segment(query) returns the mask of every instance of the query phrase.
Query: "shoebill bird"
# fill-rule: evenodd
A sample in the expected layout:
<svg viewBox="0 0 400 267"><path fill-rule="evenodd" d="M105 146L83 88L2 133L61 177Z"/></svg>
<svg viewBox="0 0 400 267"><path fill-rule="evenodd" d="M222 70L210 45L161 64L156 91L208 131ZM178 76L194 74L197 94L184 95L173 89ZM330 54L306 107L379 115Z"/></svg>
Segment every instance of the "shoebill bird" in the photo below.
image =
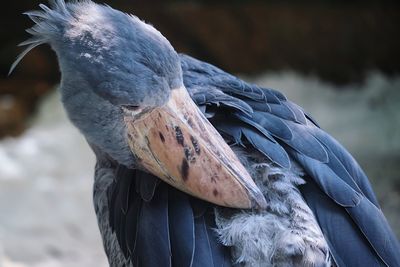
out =
<svg viewBox="0 0 400 267"><path fill-rule="evenodd" d="M62 75L60 90L63 104L71 121L82 133L97 157L93 192L95 210L106 253L111 266L343 266L400 266L400 250L398 242L381 210L367 177L353 158L341 145L319 127L309 114L277 91L245 82L216 67L183 54L178 54L162 34L136 17L90 1L65 2L58 0L50 2L50 7L40 5L42 11L31 11L26 13L36 24L27 31L33 37L21 44L28 46L12 67L30 50L40 44L49 44L57 55Z"/></svg>

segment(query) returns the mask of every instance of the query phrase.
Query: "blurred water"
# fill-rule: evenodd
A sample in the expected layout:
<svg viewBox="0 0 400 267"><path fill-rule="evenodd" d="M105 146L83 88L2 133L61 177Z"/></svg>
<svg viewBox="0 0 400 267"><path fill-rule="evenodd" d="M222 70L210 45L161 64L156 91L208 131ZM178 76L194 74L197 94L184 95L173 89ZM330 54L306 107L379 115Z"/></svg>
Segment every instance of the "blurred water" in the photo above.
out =
<svg viewBox="0 0 400 267"><path fill-rule="evenodd" d="M58 94L54 93L45 99L37 116L32 122L32 127L19 138L0 140L0 267L46 266L50 267L73 266L107 266L91 202L92 194L91 190L94 162L94 158L83 139L67 120L58 99ZM347 86L346 90L338 91L334 86L321 81L314 77L306 77L290 72L263 75L253 80L260 84L281 90L290 98L310 112L319 122L323 128L332 134L352 152L371 178L385 213L398 235L400 231L400 193L400 77L388 78L378 73L371 73L363 85Z"/></svg>

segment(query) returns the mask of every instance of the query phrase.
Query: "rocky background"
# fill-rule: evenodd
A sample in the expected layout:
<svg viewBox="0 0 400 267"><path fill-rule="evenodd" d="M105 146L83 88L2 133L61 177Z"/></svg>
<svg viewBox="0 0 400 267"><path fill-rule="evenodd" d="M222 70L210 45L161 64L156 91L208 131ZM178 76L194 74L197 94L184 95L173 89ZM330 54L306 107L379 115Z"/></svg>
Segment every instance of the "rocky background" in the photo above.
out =
<svg viewBox="0 0 400 267"><path fill-rule="evenodd" d="M314 116L326 130L339 140L357 159L370 177L384 212L396 233L400 236L400 7L396 1L381 0L349 1L334 0L284 1L207 1L125 0L103 1L110 5L136 15L156 26L171 42L177 50L205 60L254 82L281 90L291 99L302 106ZM103 252L91 202L91 189L93 170L93 156L82 138L67 120L58 100L56 89L60 76L54 54L47 46L36 48L26 56L11 76L7 76L10 65L22 49L15 45L29 37L24 30L33 24L21 12L38 8L39 0L19 0L2 3L0 21L1 38L0 63L0 267L53 266L108 266Z"/></svg>

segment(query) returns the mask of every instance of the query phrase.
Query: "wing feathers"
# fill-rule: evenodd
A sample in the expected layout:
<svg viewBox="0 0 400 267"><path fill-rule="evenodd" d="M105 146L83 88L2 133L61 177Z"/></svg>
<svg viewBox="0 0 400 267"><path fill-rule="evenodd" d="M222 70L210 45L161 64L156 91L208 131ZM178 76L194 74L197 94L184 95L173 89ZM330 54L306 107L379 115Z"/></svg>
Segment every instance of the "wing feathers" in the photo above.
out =
<svg viewBox="0 0 400 267"><path fill-rule="evenodd" d="M379 207L376 197L366 176L352 156L336 141L321 129L312 117L304 112L302 108L289 101L281 94L273 90L246 83L230 75L215 67L182 55L181 59L184 73L184 82L190 93L192 87L196 87L196 93L201 94L208 91L209 87L218 88L221 92L244 101L252 108L253 112L245 115L239 108L235 113L214 105L213 113L211 121L219 131L231 138L237 144L250 145L261 152L274 163L281 166L287 166L286 154L299 163L310 177L309 184L316 183L302 192L304 196L318 218L321 226L332 248L332 252L339 266L383 266L387 264L391 266L400 266L399 244L396 239ZM220 117L224 119L215 119Z"/></svg>
<svg viewBox="0 0 400 267"><path fill-rule="evenodd" d="M385 265L377 255L363 235L358 226L349 215L347 212L343 212L343 208L332 201L324 192L320 190L318 186L308 177L305 184L300 187L300 189L306 201L314 213L328 243L333 257L337 266L372 266L376 267Z"/></svg>
<svg viewBox="0 0 400 267"><path fill-rule="evenodd" d="M242 132L247 139L251 145L257 149L273 162L281 167L289 169L291 165L290 160L287 154L280 144L275 143L266 138L255 131L248 128L242 128Z"/></svg>
<svg viewBox="0 0 400 267"><path fill-rule="evenodd" d="M115 182L110 185L109 192L110 218L111 227L117 238L119 246L126 259L131 261L136 266L189 266L230 266L229 250L218 243L217 236L210 227L215 227L213 212L210 212L210 204L192 197L177 190L162 182L157 181L155 177L151 175L138 170L129 170L123 166L119 166L116 173Z"/></svg>
<svg viewBox="0 0 400 267"><path fill-rule="evenodd" d="M195 243L195 247L194 258L196 259L193 263L192 267L198 267L207 266L214 267L213 256L212 257L211 247L207 230L207 226L205 224L204 216L195 219L195 237L196 235Z"/></svg>
<svg viewBox="0 0 400 267"><path fill-rule="evenodd" d="M168 210L170 219L169 224L171 240L172 257L173 265L176 266L192 266L195 249L195 237L194 216L187 195L171 188L170 191L169 208Z"/></svg>
<svg viewBox="0 0 400 267"><path fill-rule="evenodd" d="M140 215L139 215L137 240L136 249L139 259L139 265L151 267L156 266L172 266L171 259L171 253L169 232L168 203L168 191L163 188L160 189L150 202L143 202ZM167 187L164 183L161 187Z"/></svg>

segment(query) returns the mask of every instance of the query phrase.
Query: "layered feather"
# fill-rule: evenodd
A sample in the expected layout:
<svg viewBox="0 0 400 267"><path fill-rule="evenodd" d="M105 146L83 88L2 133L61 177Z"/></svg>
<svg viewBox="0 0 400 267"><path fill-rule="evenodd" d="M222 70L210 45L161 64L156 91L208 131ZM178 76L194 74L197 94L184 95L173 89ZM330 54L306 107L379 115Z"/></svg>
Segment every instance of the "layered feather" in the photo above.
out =
<svg viewBox="0 0 400 267"><path fill-rule="evenodd" d="M380 208L367 177L352 156L333 138L319 128L315 120L301 108L288 100L280 93L274 90L246 83L209 64L197 60L181 54L184 79L185 84L189 91L194 91L196 95L200 95L202 91L207 92L209 87L218 89L222 92L246 102L253 110L252 114L244 113L238 108L221 105L219 107L211 106L214 115L209 119L226 137L236 144L257 149L274 163L288 169L287 158L293 159L305 170L310 186L306 185L307 190L303 190L303 195L317 218L328 242L334 257L338 266L400 266L400 246ZM352 255L357 254L361 255L366 254L365 258L359 257L355 261ZM335 224L331 223L330 218L335 218ZM278 144L280 148L274 148L272 144Z"/></svg>
<svg viewBox="0 0 400 267"><path fill-rule="evenodd" d="M228 249L218 242L217 235L213 229L215 222L213 210L210 204L193 198L179 191L160 181L153 176L138 170L130 170L120 164L114 176L114 182L108 188L109 192L108 196L109 220L111 229L118 241L119 246L109 253L118 253L119 247L127 261L133 266L216 266L231 266L231 261Z"/></svg>

